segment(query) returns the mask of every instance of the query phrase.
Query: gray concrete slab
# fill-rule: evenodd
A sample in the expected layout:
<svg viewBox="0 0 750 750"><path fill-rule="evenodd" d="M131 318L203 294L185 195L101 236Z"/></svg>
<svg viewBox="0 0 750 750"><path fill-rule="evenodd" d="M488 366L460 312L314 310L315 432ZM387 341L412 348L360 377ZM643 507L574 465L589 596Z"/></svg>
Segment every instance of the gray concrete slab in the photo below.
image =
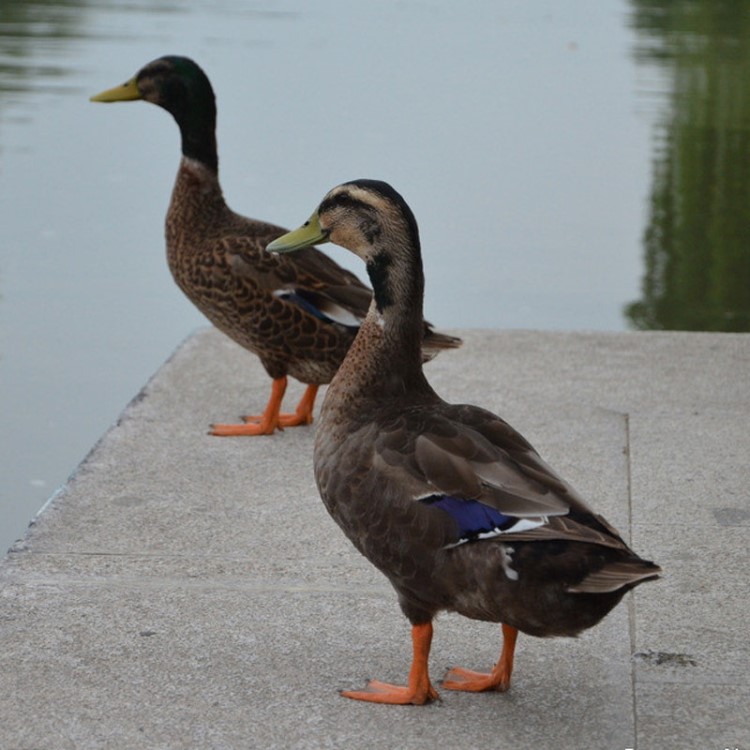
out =
<svg viewBox="0 0 750 750"><path fill-rule="evenodd" d="M344 700L336 691L362 685L367 677L403 681L410 658L408 627L384 578L351 548L321 505L312 478L310 429L296 429L264 439L217 439L206 435L207 424L263 408L270 384L256 360L210 329L189 338L129 407L0 565L0 748L16 750L107 748L427 748L439 744L467 748L750 748L750 596L747 534L750 526L750 336L711 334L606 334L462 331L464 350L444 354L428 366L429 379L448 400L479 403L504 415L646 555L665 566L664 580L640 588L596 628L576 640L520 638L513 687L508 694L464 695L443 691L441 703L425 707L381 707ZM438 619L431 663L434 679L453 664L487 669L498 656L499 628L453 616ZM289 397L292 404L302 390L295 384Z"/></svg>

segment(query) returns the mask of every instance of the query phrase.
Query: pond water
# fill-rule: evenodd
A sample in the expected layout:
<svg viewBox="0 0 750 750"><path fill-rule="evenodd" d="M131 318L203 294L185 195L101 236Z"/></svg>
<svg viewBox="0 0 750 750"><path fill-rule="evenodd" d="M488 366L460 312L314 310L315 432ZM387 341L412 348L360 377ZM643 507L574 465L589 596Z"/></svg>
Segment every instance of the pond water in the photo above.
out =
<svg viewBox="0 0 750 750"><path fill-rule="evenodd" d="M169 53L191 56L205 68L217 92L222 183L230 206L243 213L292 227L304 220L328 188L349 178L370 177L389 180L409 202L420 222L427 278L426 316L441 327L592 329L665 328L748 331L750 278L749 227L750 7L740 0L537 0L531 4L509 0L382 0L373 4L347 1L139 0L124 4L99 0L1 0L0 34L0 550L7 547L178 343L204 321L174 286L164 260L162 225L179 156L177 127L166 113L142 102L104 106L88 103L89 95L124 81L153 58ZM327 246L339 262L363 272L343 250Z"/></svg>

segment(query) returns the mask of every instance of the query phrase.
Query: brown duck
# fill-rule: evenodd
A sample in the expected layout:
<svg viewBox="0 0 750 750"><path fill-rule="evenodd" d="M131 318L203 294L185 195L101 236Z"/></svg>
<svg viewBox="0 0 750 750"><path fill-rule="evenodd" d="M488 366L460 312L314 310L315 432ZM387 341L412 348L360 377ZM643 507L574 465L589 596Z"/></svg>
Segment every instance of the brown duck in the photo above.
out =
<svg viewBox="0 0 750 750"><path fill-rule="evenodd" d="M206 75L196 63L184 57L166 56L149 63L128 82L90 98L97 102L145 100L158 105L172 114L181 130L182 156L166 220L167 261L177 285L209 320L233 340L258 356L273 382L271 396L262 415L244 417L244 424L213 424L211 434L224 436L270 434L276 429L311 423L318 385L329 383L353 341L369 306L372 292L354 276L315 248L306 249L292 258L273 256L263 251L267 244L286 230L280 227L241 216L227 207L219 181L216 136L216 109L214 92ZM429 359L441 349L459 346L461 340L435 332L424 323L424 358ZM280 411L289 375L308 385L294 413L288 415Z"/></svg>
<svg viewBox="0 0 750 750"><path fill-rule="evenodd" d="M332 189L306 224L269 245L271 252L297 251L313 243L330 241L348 248L365 261L374 292L373 302L355 341L326 394L315 436L314 462L316 481L327 509L358 550L388 577L412 626L413 660L406 687L371 681L366 689L342 693L349 698L382 703L424 703L438 696L427 671L434 616L443 609L475 619L502 623L503 646L499 661L487 675L455 667L442 683L444 688L463 691L506 690L510 684L517 631L537 636L573 636L599 622L635 585L658 576L660 568L631 552L617 531L544 462L525 438L499 417L477 406L446 404L429 385L423 373L420 358L423 275L416 219L400 195L385 183L361 179Z"/></svg>

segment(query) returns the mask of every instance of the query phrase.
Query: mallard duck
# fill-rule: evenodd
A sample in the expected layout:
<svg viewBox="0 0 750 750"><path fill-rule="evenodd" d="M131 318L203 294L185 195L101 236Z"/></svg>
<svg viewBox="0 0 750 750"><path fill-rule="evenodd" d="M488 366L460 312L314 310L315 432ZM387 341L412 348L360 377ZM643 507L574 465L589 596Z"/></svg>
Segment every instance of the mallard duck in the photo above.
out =
<svg viewBox="0 0 750 750"><path fill-rule="evenodd" d="M352 274L312 247L288 259L264 253L265 245L285 231L282 227L240 216L227 206L219 183L214 92L204 71L194 62L186 57L166 56L149 63L126 83L91 97L94 102L145 100L170 111L181 130L182 156L166 220L167 262L178 286L218 329L258 356L273 382L271 396L262 415L244 417L244 424L213 424L212 434L221 436L270 434L276 429L311 423L318 386L329 382L346 354L367 311L372 292ZM429 359L441 349L459 346L460 339L438 333L425 323L424 358ZM289 375L308 385L293 415L279 413Z"/></svg>
<svg viewBox="0 0 750 750"><path fill-rule="evenodd" d="M468 691L509 689L518 630L534 636L573 636L599 622L634 586L658 576L661 568L631 552L617 531L544 462L528 441L504 420L479 406L449 404L440 398L424 377L419 351L424 281L417 221L402 197L385 182L358 180L333 188L304 226L272 242L267 249L275 253L297 251L314 243L333 242L351 250L364 261L375 293L367 317L324 399L314 441L315 478L325 506L356 548L387 576L397 593L401 608L412 625L413 659L406 686L371 681L365 689L342 692L349 698L380 703L421 704L438 697L427 670L434 618L440 610L454 611L470 618L501 623L504 640L499 661L488 674L457 668L450 670L442 684L445 689Z"/></svg>

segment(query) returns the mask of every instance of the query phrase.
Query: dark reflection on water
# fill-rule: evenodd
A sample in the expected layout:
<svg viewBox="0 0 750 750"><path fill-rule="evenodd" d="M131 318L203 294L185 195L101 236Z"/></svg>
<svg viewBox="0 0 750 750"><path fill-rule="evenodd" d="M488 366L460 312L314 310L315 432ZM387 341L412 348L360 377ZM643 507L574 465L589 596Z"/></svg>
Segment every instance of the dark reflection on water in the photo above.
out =
<svg viewBox="0 0 750 750"><path fill-rule="evenodd" d="M62 79L68 71L57 60L39 61L40 51L63 42L82 38L82 18L86 9L79 0L68 2L64 0L3 0L0 12L0 95L14 92L59 89L54 83L55 79Z"/></svg>
<svg viewBox="0 0 750 750"><path fill-rule="evenodd" d="M65 78L75 74L77 69L74 57L75 42L92 39L94 34L97 41L116 40L121 42L129 38L129 33L118 21L118 17L139 17L180 15L199 11L226 12L212 0L205 0L189 4L167 0L133 0L127 3L87 2L83 0L0 0L0 116L1 120L3 99L7 102L8 96L22 92L42 93L66 90L81 91L79 87L64 83ZM231 11L236 15L268 19L295 17L296 13L285 10L232 6ZM109 18L94 30L87 23L90 11L96 11L100 17ZM160 32L148 29L137 33L139 43L150 37L158 40ZM69 45L72 54L68 57L61 51Z"/></svg>
<svg viewBox="0 0 750 750"><path fill-rule="evenodd" d="M128 39L128 32L117 22L118 16L135 16L183 14L189 10L183 3L144 0L123 4L88 2L84 0L2 0L0 7L0 120L2 116L2 104L15 94L57 92L62 90L83 91L79 86L66 83L66 79L75 75L78 69L75 56L78 42L92 39L93 32L97 41L116 40L122 41ZM110 16L109 21L93 30L89 23L90 12L95 10L99 15ZM138 34L140 39L149 34Z"/></svg>
<svg viewBox="0 0 750 750"><path fill-rule="evenodd" d="M750 331L750 3L745 0L632 0L632 23L640 38L634 54L639 63L659 66L667 82L665 111L656 126L655 148L649 218L644 235L643 298L626 306L625 313L632 326L639 329Z"/></svg>

